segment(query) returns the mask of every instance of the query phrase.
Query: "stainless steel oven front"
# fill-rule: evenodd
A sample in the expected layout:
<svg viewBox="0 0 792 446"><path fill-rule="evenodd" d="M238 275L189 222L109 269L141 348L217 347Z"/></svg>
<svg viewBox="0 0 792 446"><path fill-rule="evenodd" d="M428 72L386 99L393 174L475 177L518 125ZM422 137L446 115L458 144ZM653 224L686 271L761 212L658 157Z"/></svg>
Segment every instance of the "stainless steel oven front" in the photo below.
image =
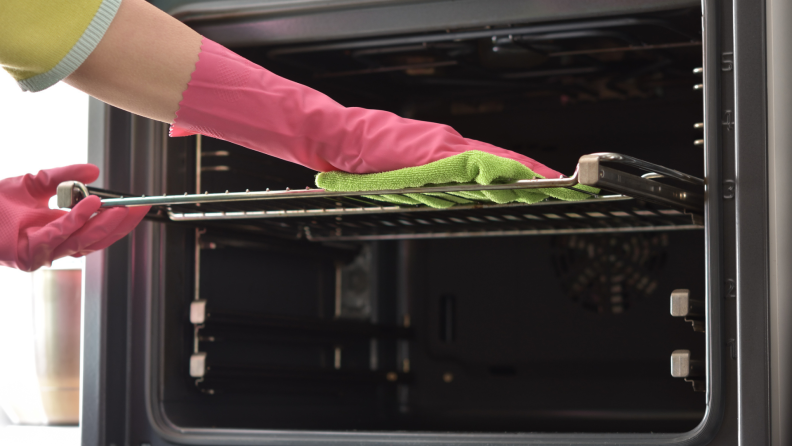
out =
<svg viewBox="0 0 792 446"><path fill-rule="evenodd" d="M629 171L637 164L596 166L596 172L634 179L631 184L599 183L606 192L586 202L495 206L472 203L441 211L358 196L333 196L311 189L313 172L206 137L168 138L165 126L92 101L89 158L104 171L95 187L159 200L160 210L124 241L88 257L83 310L82 433L83 445L247 444L784 444L789 344L784 336L786 241L784 116L789 99L781 81L788 72L784 57L783 20L791 11L779 2L662 0L628 3L616 1L421 1L189 2L164 0L153 2L208 37L275 72L323 91L345 105L382 108L404 116L451 124L463 134L532 156L569 173L591 153L614 152L650 162L652 175ZM687 178L691 200L700 189L700 204L658 199L641 184L678 185ZM269 195L266 201L243 201L245 191ZM182 193L198 198L175 202Z"/></svg>

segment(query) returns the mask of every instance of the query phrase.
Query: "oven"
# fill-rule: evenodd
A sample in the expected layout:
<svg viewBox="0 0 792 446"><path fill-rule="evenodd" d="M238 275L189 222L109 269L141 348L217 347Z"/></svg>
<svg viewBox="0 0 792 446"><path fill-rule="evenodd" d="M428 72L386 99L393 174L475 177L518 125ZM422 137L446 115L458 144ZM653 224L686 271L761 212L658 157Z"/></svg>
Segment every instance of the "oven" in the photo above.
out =
<svg viewBox="0 0 792 446"><path fill-rule="evenodd" d="M209 137L167 138L167 126L94 102L91 107L89 160L102 167L103 177L87 191L74 184L64 185L64 200L97 193L109 204L155 204L152 213L129 238L87 258L83 314L81 427L85 445L511 444L784 444L788 378L784 265L788 265L785 191L784 58L770 60L768 54L784 54L784 30L776 24L787 10L773 2L660 0L652 1L430 1L182 2L165 0L154 3L214 40L282 76L316 88L345 105L384 109L406 117L449 124L464 135L528 155L571 176L547 185L532 179L491 189L592 186L601 190L584 201L501 205L481 203L464 192L487 188L445 185L375 194L333 193L315 188L310 170ZM406 192L469 198L441 210L398 201Z"/></svg>

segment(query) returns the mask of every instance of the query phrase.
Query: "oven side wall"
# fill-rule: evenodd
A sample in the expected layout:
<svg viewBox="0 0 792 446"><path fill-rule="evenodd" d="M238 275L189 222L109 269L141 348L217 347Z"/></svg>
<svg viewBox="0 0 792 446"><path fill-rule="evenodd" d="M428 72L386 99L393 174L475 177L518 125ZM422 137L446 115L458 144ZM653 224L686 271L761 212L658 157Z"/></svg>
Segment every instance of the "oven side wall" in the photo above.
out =
<svg viewBox="0 0 792 446"><path fill-rule="evenodd" d="M80 422L83 445L123 444L127 414L127 294L129 275L129 265L127 260L131 255L130 237L126 237L105 250L87 255L82 305ZM122 190L130 188L131 171L127 168L131 155L130 126L131 119L128 113L110 107L92 98L89 107L89 148L88 161L98 166L102 173L95 185L104 188Z"/></svg>

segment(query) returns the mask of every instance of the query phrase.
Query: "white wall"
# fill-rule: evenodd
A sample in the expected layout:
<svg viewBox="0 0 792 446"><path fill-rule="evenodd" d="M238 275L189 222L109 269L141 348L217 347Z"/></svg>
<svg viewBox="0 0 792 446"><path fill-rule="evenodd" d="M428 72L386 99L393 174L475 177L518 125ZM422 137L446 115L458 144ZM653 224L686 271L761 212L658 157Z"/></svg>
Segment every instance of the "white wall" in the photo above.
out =
<svg viewBox="0 0 792 446"><path fill-rule="evenodd" d="M11 77L0 70L0 179L35 172L41 169L87 162L87 150L88 96L64 84L59 84L45 91L37 93L22 92ZM33 323L31 307L32 279L30 274L0 266L0 358L4 358L3 367L0 367L0 383L14 383L13 387L0 385L0 407L8 407L3 402L21 394L35 394L37 387L35 364L33 360ZM30 435L25 444L45 444L48 433L43 433L41 429L0 427L0 444L14 444ZM40 402L32 397L24 409L34 420L39 413L40 422L46 422ZM78 444L80 432L74 427L67 435L61 429L56 435L69 444ZM52 265L63 268L82 267L83 261L69 258ZM8 419L17 420L20 414L6 413ZM8 358L17 358L10 365L4 361Z"/></svg>

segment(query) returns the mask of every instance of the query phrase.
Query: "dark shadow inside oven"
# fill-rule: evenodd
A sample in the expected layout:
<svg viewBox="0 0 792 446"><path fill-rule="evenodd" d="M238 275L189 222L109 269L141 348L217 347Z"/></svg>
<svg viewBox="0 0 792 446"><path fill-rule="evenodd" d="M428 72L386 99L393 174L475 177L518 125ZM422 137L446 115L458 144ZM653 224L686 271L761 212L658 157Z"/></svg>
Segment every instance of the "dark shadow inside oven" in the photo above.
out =
<svg viewBox="0 0 792 446"><path fill-rule="evenodd" d="M200 296L213 316L200 331L198 344L207 357L206 377L197 380L188 373L195 332L186 313L193 299L194 230L169 227L163 404L168 418L178 426L267 429L525 432L681 432L693 429L704 416L705 396L668 372L671 351L688 348L694 357L704 357L705 334L694 332L689 324L668 314L670 292L684 288L701 300L705 295L704 230L409 240L309 242L288 218L260 224L253 221L206 224L200 240ZM522 153L568 175L581 155L597 152L619 152L703 177L702 135L693 125L702 121L702 101L693 69L701 66L701 46L671 44L700 40L700 11L684 10L643 17L633 26L593 29L575 36L473 40L384 50L373 48L278 53L271 48L241 48L238 52L273 71L321 90L345 105L385 109L404 116L449 124L466 136ZM312 185L314 172L219 141L203 138L201 186L210 192L295 188ZM195 154L168 154L190 166ZM640 45L658 47L641 51L628 49Z"/></svg>

